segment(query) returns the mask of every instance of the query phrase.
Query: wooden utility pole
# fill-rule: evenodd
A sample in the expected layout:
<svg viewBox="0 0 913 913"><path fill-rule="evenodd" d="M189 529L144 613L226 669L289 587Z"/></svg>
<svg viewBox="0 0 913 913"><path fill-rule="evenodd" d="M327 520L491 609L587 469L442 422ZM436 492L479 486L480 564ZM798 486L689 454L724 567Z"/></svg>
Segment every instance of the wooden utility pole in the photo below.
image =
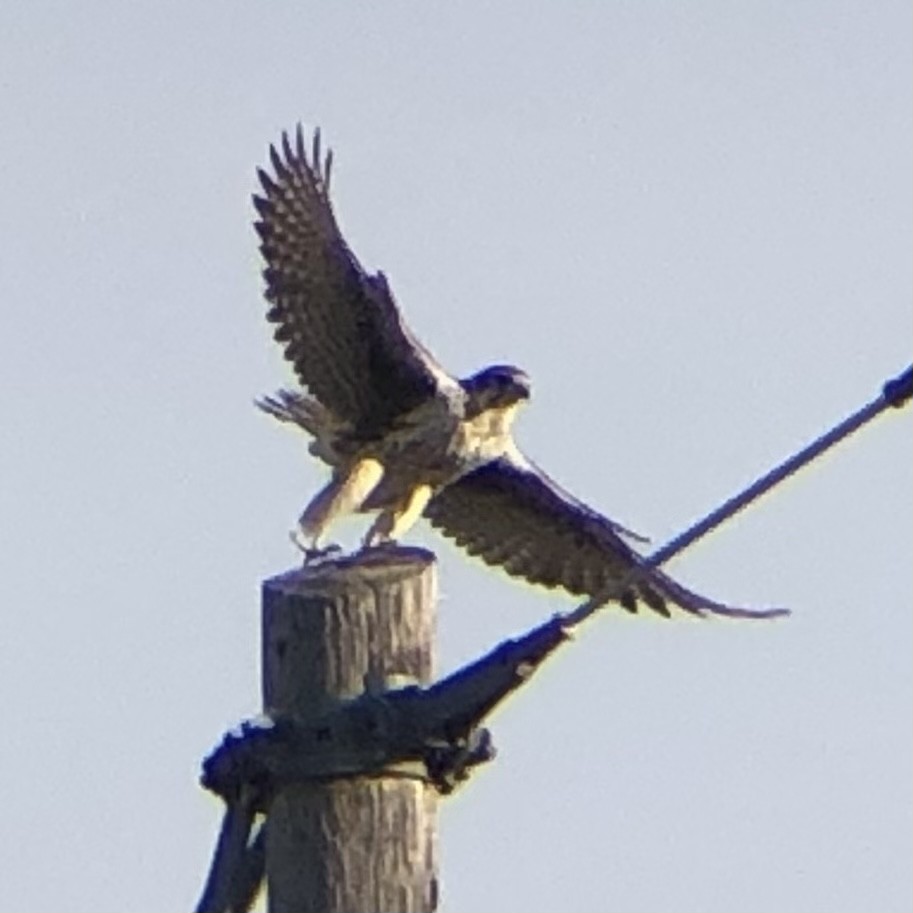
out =
<svg viewBox="0 0 913 913"><path fill-rule="evenodd" d="M415 547L366 551L352 557L302 569L267 580L263 587L263 704L265 713L306 723L319 719L340 702L370 691L410 684L429 685L433 676L436 574L433 554ZM431 913L437 906L437 794L418 765L389 766L378 771L376 758L359 758L342 745L338 759L323 776L283 787L270 801L266 830L266 874L270 913Z"/></svg>

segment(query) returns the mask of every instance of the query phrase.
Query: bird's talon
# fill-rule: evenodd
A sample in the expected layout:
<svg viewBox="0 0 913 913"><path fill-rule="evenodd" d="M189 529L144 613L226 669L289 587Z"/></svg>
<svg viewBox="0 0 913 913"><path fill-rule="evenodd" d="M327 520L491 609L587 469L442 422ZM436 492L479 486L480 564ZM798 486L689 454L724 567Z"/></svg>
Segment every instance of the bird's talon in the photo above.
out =
<svg viewBox="0 0 913 913"><path fill-rule="evenodd" d="M334 543L321 548L307 548L303 549L304 561L304 565L311 565L320 563L331 559L342 552L342 547Z"/></svg>
<svg viewBox="0 0 913 913"><path fill-rule="evenodd" d="M289 536L290 540L303 555L305 564L310 564L328 558L341 552L342 550L340 545L332 543L324 547L316 547L307 541L302 535L300 528L290 531Z"/></svg>
<svg viewBox="0 0 913 913"><path fill-rule="evenodd" d="M382 540L368 541L364 542L362 546L362 551L371 551L394 550L400 546L397 541L392 539L380 539Z"/></svg>

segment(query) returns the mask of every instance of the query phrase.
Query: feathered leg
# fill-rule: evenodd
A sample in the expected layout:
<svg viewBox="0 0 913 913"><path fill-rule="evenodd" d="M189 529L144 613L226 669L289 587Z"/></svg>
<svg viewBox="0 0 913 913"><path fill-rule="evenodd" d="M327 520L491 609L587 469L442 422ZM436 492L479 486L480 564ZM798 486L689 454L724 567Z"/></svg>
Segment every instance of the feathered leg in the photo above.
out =
<svg viewBox="0 0 913 913"><path fill-rule="evenodd" d="M292 534L293 541L301 547L308 561L325 553L326 549L320 549L320 541L326 531L335 519L356 512L383 477L383 467L377 460L366 458L357 462L346 476L335 474L331 480L309 503L299 519L298 527Z"/></svg>
<svg viewBox="0 0 913 913"><path fill-rule="evenodd" d="M395 507L383 511L372 524L364 541L364 547L369 548L383 544L395 542L405 534L421 516L433 493L431 486L423 483L412 490L406 499Z"/></svg>

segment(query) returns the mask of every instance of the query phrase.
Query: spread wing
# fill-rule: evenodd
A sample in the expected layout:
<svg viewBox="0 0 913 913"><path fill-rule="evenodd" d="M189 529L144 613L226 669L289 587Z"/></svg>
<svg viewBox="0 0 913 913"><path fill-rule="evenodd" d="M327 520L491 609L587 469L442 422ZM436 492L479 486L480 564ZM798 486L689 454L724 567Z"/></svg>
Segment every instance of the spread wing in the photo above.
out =
<svg viewBox="0 0 913 913"><path fill-rule="evenodd" d="M644 562L622 538L632 534L574 498L525 458L507 456L480 466L437 494L424 511L431 524L471 554L482 558L486 563L503 567L509 574L546 587L560 587L577 596L596 596ZM670 603L698 616L706 613L744 617L764 617L781 614L783 610L753 610L723 605L690 591L656 568L625 590L617 599L628 611L635 611L639 602L668 617Z"/></svg>
<svg viewBox="0 0 913 913"><path fill-rule="evenodd" d="M454 383L406 328L383 274L368 275L347 245L336 223L329 197L331 152L321 161L319 130L315 133L310 160L305 150L302 128L298 124L294 147L285 133L280 148L270 147L273 175L258 171L264 194L253 197L260 219L256 224L265 263L266 297L271 305L267 319L277 325L275 335L303 386L340 418L351 423L360 436L375 437L397 417L434 395L443 383Z"/></svg>

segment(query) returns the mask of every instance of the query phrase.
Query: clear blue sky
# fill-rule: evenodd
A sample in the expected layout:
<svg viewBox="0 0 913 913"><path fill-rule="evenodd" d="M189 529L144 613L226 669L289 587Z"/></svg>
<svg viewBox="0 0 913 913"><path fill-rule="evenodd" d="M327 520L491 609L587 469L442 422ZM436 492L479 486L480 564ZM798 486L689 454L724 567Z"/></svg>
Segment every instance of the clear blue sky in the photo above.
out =
<svg viewBox="0 0 913 913"><path fill-rule="evenodd" d="M522 446L570 490L659 543L877 392L879 383L911 361L911 13L909 2L722 3L6 3L0 16L1 375L5 401L0 480L4 622L0 646L2 843L0 909L21 912L187 910L201 887L221 809L195 785L200 760L230 724L258 710L258 583L296 560L285 534L323 477L295 438L254 411L251 399L291 380L265 324L250 194L268 143L298 120L321 127L336 152L336 209L362 262L385 270L413 328L455 374L503 360L532 374L535 398L517 426ZM890 414L671 566L691 587L732 602L790 605L795 615L776 624L670 621L605 612L492 722L500 756L441 812L443 911L641 911L645 913L903 913L913 907L913 630L913 414ZM423 528L414 537L441 556L440 670L448 670L571 603L476 566Z"/></svg>

